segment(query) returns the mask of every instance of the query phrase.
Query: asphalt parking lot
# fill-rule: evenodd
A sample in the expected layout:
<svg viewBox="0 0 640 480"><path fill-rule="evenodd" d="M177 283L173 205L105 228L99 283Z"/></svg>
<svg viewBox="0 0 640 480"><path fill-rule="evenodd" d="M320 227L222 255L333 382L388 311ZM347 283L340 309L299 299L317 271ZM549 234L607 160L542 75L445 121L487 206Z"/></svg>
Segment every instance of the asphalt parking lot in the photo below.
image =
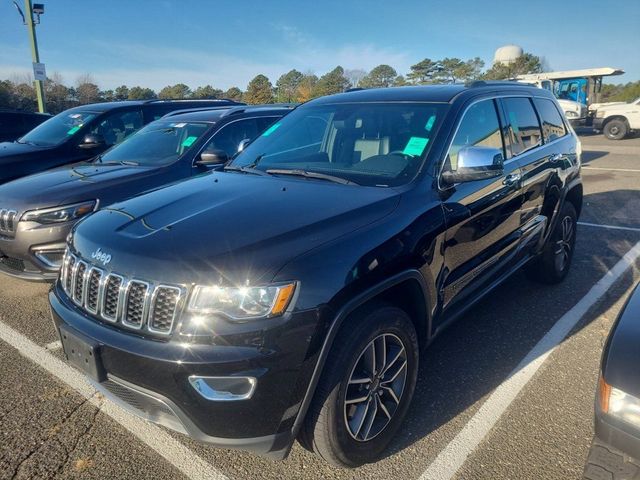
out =
<svg viewBox="0 0 640 480"><path fill-rule="evenodd" d="M214 449L132 417L93 392L78 373L61 362L62 354L49 316L46 295L49 286L0 277L0 478L126 478L145 479L204 478L255 479L259 478L494 479L579 479L593 433L593 401L601 349L610 327L630 290L640 277L640 137L612 143L600 135L584 134L582 138L585 195L572 270L563 284L554 287L537 285L518 273L443 334L422 356L418 388L404 427L384 460L352 471L331 468L297 445L285 462L273 462L245 453Z"/></svg>

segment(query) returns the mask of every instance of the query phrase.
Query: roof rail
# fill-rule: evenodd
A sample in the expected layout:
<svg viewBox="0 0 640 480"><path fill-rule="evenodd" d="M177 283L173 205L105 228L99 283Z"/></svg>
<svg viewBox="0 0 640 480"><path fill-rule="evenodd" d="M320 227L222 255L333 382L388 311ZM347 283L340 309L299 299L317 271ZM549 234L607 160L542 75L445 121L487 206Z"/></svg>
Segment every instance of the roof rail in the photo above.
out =
<svg viewBox="0 0 640 480"><path fill-rule="evenodd" d="M214 101L219 102L224 102L231 103L239 105L244 105L244 103L229 99L199 99L181 98L183 99L165 98L161 99L155 98L157 99L149 99L142 102L146 104L161 102L170 102L168 101L177 102L210 102Z"/></svg>
<svg viewBox="0 0 640 480"><path fill-rule="evenodd" d="M469 82L465 83L465 86L469 88L473 88L487 86L527 86L528 84L523 83L510 80L491 80L487 81L483 80L476 80Z"/></svg>
<svg viewBox="0 0 640 480"><path fill-rule="evenodd" d="M208 111L212 111L227 110L231 108L236 108L232 105L224 105L220 106L213 106L205 107L207 106L200 107L188 108L176 110L169 112L161 117L163 118L189 113L203 112Z"/></svg>
<svg viewBox="0 0 640 480"><path fill-rule="evenodd" d="M294 103L280 103L278 104L266 104L244 105L230 108L229 110L222 115L222 117L226 117L232 115L242 113L246 111L260 109L276 109L281 108L294 109L300 104Z"/></svg>

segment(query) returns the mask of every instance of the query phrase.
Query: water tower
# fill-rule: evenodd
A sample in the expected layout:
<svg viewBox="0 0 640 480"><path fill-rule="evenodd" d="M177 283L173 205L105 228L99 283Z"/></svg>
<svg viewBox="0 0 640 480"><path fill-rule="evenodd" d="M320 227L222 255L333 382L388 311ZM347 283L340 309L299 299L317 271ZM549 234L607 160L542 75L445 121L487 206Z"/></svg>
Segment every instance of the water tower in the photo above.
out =
<svg viewBox="0 0 640 480"><path fill-rule="evenodd" d="M500 47L495 51L493 63L501 63L505 65L508 65L516 61L516 59L523 55L523 51L522 47L515 45L511 44Z"/></svg>

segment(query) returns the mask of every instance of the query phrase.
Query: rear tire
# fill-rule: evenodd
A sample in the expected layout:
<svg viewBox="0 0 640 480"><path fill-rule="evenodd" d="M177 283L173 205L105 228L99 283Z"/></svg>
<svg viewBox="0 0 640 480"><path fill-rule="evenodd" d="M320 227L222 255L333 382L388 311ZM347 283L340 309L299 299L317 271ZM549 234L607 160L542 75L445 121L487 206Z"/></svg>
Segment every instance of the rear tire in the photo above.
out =
<svg viewBox="0 0 640 480"><path fill-rule="evenodd" d="M527 272L530 278L542 283L551 284L556 284L564 280L569 271L575 246L577 220L577 216L575 208L572 203L565 201L558 216L558 221L546 243L542 252L539 257L532 261L527 268Z"/></svg>
<svg viewBox="0 0 640 480"><path fill-rule="evenodd" d="M613 119L605 124L603 132L606 137L611 140L620 140L624 138L628 133L628 128L627 124L624 120L618 119Z"/></svg>
<svg viewBox="0 0 640 480"><path fill-rule="evenodd" d="M352 468L378 460L401 425L411 401L417 380L419 346L415 327L405 311L385 303L375 303L354 314L339 332L327 359L322 375L300 433L300 443L334 466Z"/></svg>

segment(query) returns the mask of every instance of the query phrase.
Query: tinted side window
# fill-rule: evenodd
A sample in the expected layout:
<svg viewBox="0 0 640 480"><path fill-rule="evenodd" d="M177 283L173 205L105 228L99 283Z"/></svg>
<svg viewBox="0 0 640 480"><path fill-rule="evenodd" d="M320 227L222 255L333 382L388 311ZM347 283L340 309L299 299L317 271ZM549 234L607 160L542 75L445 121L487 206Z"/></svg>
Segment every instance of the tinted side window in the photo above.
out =
<svg viewBox="0 0 640 480"><path fill-rule="evenodd" d="M235 121L224 126L217 132L206 146L205 149L217 149L225 151L229 157L233 156L238 150L239 144L246 139L254 139L260 132L259 126L256 118L252 118Z"/></svg>
<svg viewBox="0 0 640 480"><path fill-rule="evenodd" d="M497 111L493 100L485 100L474 104L467 110L459 125L457 132L451 145L448 153L445 167L451 170L457 170L458 157L458 153L462 148L470 146L480 146L496 148L503 151L503 143Z"/></svg>
<svg viewBox="0 0 640 480"><path fill-rule="evenodd" d="M542 128L545 142L549 142L566 135L566 129L562 117L555 104L551 100L539 98L535 98L534 102L542 122Z"/></svg>
<svg viewBox="0 0 640 480"><path fill-rule="evenodd" d="M522 153L541 144L542 140L540 126L533 106L528 98L502 98L507 117L510 142L510 152L508 148L508 158Z"/></svg>
<svg viewBox="0 0 640 480"><path fill-rule="evenodd" d="M90 133L102 136L106 144L110 146L120 143L128 136L143 126L143 120L141 111L121 111L110 114L101 119L90 131Z"/></svg>

